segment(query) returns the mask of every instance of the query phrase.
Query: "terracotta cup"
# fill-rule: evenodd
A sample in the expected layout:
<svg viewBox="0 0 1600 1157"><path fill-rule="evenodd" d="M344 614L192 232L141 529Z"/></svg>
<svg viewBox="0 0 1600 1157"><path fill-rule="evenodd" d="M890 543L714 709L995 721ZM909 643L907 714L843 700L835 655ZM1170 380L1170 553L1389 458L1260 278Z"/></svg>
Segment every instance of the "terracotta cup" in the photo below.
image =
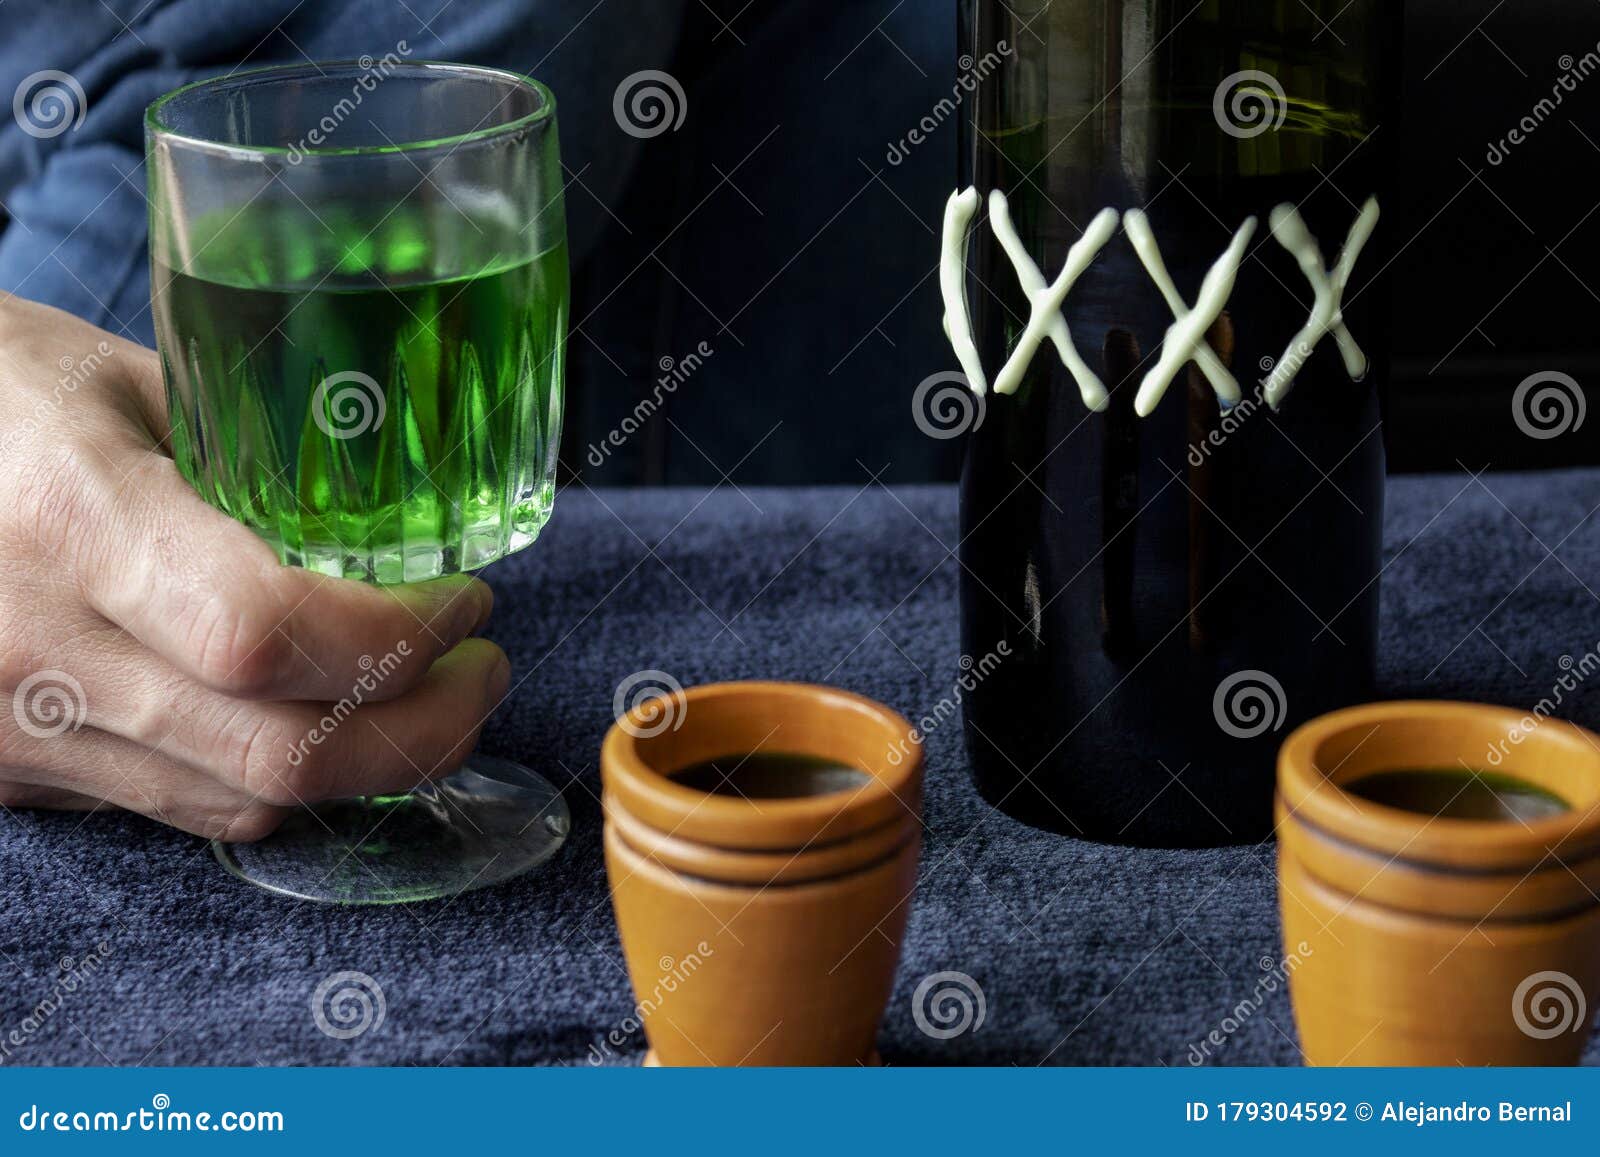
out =
<svg viewBox="0 0 1600 1157"><path fill-rule="evenodd" d="M1600 982L1600 738L1577 726L1497 707L1451 702L1389 702L1349 708L1317 718L1291 734L1279 752L1277 797L1280 897L1292 1001L1305 1057L1318 1065L1543 1065L1576 1063L1585 1044ZM1464 767L1514 775L1557 794L1572 807L1565 813L1529 822L1440 818L1372 803L1343 790L1356 778L1378 771Z"/></svg>
<svg viewBox="0 0 1600 1157"><path fill-rule="evenodd" d="M875 1034L893 983L920 851L922 752L910 723L879 703L834 688L783 682L711 684L635 706L606 734L601 759L607 869L626 962L651 1050L647 1063L667 1065L849 1065L873 1060ZM821 757L863 771L863 781L823 794L774 798L703 792L673 781L672 774L697 764L758 751Z"/></svg>

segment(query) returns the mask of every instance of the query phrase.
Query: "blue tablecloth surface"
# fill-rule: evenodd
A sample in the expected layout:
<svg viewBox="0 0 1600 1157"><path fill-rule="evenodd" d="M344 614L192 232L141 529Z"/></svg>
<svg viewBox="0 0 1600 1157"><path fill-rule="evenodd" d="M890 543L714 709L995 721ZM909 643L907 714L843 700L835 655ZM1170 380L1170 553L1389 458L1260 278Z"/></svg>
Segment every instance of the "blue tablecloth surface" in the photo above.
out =
<svg viewBox="0 0 1600 1157"><path fill-rule="evenodd" d="M228 877L201 841L129 815L0 814L0 1045L0 1064L588 1064L606 1035L626 1027L633 1006L608 899L600 845L597 752L620 680L643 667L666 670L684 683L772 676L840 684L919 717L948 693L958 672L956 492L948 487L883 488L864 477L859 487L781 490L564 491L542 540L485 573L499 595L490 635L510 653L518 688L485 730L482 749L533 764L564 789L575 827L561 855L537 875L444 902L380 909L339 909L279 900ZM927 834L899 977L884 1020L880 1048L887 1064L1188 1064L1209 1032L1229 1028L1206 1063L1298 1063L1293 1020L1281 987L1240 1021L1230 1020L1280 954L1272 843L1200 851L1136 850L1037 832L987 808L972 788L956 723L928 735ZM1600 471L1392 478L1386 520L1381 690L1386 697L1468 698L1532 706L1576 658L1600 644ZM940 970L968 973L983 989L982 1027L942 1041L917 1029L910 1002L919 980ZM310 1005L318 982L340 970L365 972L383 989L383 1023L346 1041L320 1031ZM1600 681L1567 697L1562 713L1590 725L1600 723ZM637 1063L644 1036L627 1031L608 1063Z"/></svg>

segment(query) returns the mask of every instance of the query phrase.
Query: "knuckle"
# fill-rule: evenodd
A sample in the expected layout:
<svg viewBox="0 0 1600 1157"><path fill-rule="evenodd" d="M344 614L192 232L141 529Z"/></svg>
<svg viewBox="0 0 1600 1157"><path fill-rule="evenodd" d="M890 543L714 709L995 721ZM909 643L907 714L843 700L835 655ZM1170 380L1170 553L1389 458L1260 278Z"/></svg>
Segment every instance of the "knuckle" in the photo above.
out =
<svg viewBox="0 0 1600 1157"><path fill-rule="evenodd" d="M278 615L268 607L219 596L208 601L191 634L191 660L195 674L207 687L238 698L268 697L281 682L283 674L293 659L292 642L281 628Z"/></svg>
<svg viewBox="0 0 1600 1157"><path fill-rule="evenodd" d="M225 757L227 766L223 769L228 778L255 800L267 805L282 807L295 806L306 800L307 775L303 760L296 760L296 737L285 721L268 713L260 713L242 721L227 731L231 738Z"/></svg>
<svg viewBox="0 0 1600 1157"><path fill-rule="evenodd" d="M105 477L92 465L93 450L78 447L72 440L58 440L37 447L16 462L10 494L3 517L26 538L44 546L48 550L76 555L74 548L92 533L94 513L103 508Z"/></svg>

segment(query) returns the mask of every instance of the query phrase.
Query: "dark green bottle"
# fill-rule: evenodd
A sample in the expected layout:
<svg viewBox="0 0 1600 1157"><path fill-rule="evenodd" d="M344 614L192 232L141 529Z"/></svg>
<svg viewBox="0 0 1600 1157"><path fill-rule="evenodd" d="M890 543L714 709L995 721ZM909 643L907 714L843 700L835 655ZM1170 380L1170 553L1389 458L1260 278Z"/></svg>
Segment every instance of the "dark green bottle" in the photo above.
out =
<svg viewBox="0 0 1600 1157"><path fill-rule="evenodd" d="M1210 348L1238 385L1234 405L1189 361L1146 417L1133 410L1142 378L1157 361L1175 313L1120 228L1066 298L1063 310L1075 348L1110 393L1104 409L1092 411L1049 342L1036 353L1014 394L985 396L985 421L970 434L962 482L963 650L976 658L1005 643L1012 654L966 698L968 743L979 788L988 801L1036 825L1117 842L1185 846L1258 840L1269 831L1276 745L1298 721L1371 695L1376 645L1384 463L1381 424L1392 322L1385 269L1397 250L1391 191L1402 5L1381 0L1204 2L1079 0L961 0L959 66L978 77L963 105L960 185L1005 192L1020 240L1048 281L1097 211L1142 209L1179 297L1192 305L1208 271L1248 217L1257 219L1225 309L1207 332ZM1356 380L1333 332L1304 349L1296 341L1316 302L1313 282L1271 228L1274 207L1294 206L1330 270L1368 198L1377 198L1379 219L1343 290L1342 323L1364 362ZM968 253L968 294L981 361L992 381L1027 322L1030 303L987 221L978 222ZM1294 371L1275 411L1264 386L1280 363Z"/></svg>

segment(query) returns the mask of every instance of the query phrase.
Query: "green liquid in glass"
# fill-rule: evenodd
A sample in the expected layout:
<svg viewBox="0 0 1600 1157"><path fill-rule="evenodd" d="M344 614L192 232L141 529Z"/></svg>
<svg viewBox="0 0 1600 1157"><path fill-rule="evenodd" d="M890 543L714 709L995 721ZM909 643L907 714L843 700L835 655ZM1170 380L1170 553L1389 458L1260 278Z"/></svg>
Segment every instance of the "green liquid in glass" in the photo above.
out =
<svg viewBox="0 0 1600 1157"><path fill-rule="evenodd" d="M373 225L358 211L334 206L317 211L328 227L308 233L270 210L251 209L217 222L182 272L154 263L154 310L163 349L176 464L208 501L260 533L287 562L326 573L381 582L413 581L484 565L532 542L550 514L563 401L563 357L568 301L567 258L564 243L530 258L517 228L480 226L461 218L445 231L404 209ZM474 272L444 280L426 274L442 264Z"/></svg>

